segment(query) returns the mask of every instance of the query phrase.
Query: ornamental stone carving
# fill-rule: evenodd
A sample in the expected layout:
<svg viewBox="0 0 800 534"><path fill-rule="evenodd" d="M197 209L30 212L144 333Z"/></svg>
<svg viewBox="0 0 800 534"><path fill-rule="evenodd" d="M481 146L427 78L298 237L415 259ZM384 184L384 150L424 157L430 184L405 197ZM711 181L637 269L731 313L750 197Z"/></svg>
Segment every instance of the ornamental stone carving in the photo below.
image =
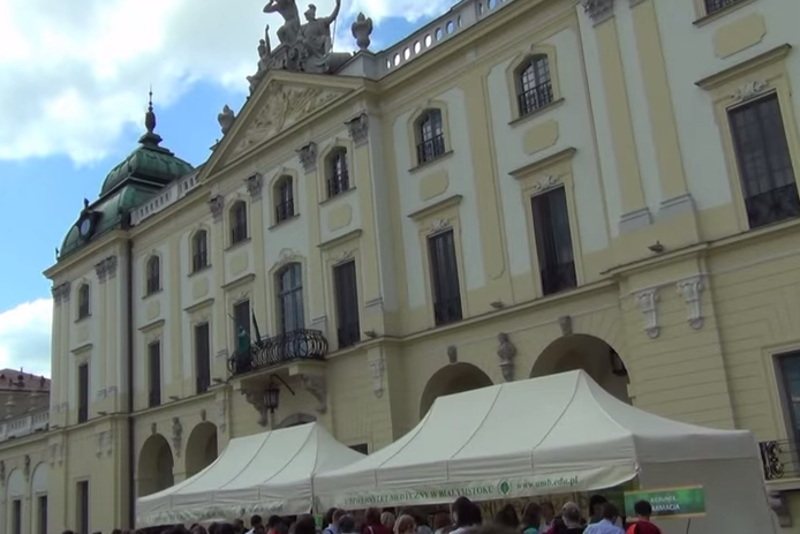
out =
<svg viewBox="0 0 800 534"><path fill-rule="evenodd" d="M227 428L227 403L225 399L221 398L216 401L216 409L217 413L216 420L216 424L220 432L225 432Z"/></svg>
<svg viewBox="0 0 800 534"><path fill-rule="evenodd" d="M316 411L321 414L325 414L327 410L327 394L326 381L324 376L315 374L314 375L304 374L301 377L301 381L302 387L312 395L317 401Z"/></svg>
<svg viewBox="0 0 800 534"><path fill-rule="evenodd" d="M432 220L429 230L429 234L433 234L441 232L450 229L452 225L448 219L438 219L433 221Z"/></svg>
<svg viewBox="0 0 800 534"><path fill-rule="evenodd" d="M537 192L543 192L551 189L561 184L561 180L558 176L547 175L543 176L535 182L533 186L533 190Z"/></svg>
<svg viewBox="0 0 800 534"><path fill-rule="evenodd" d="M573 323L572 318L569 314L564 316L560 316L558 320L561 331L563 336L567 336L572 335L573 331Z"/></svg>
<svg viewBox="0 0 800 534"><path fill-rule="evenodd" d="M266 401L265 391L262 389L242 389L241 394L245 396L247 402L253 406L258 411L258 424L263 427L269 426L269 412Z"/></svg>
<svg viewBox="0 0 800 534"><path fill-rule="evenodd" d="M497 350L497 354L500 362L499 364L503 377L506 382L510 382L514 380L514 361L517 351L516 346L511 342L507 333L500 332L497 337L499 345Z"/></svg>
<svg viewBox="0 0 800 534"><path fill-rule="evenodd" d="M265 142L324 108L345 93L343 91L332 89L323 89L318 87L296 86L273 81L267 88L268 93L263 97L264 103L257 115L253 119L248 121L246 130L241 134L241 140L231 149L231 157L235 157Z"/></svg>
<svg viewBox="0 0 800 534"><path fill-rule="evenodd" d="M173 417L172 422L172 433L171 437L175 456L179 458L181 456L182 438L182 433L183 429L179 417Z"/></svg>
<svg viewBox="0 0 800 534"><path fill-rule="evenodd" d="M657 288L652 288L636 293L635 298L638 306L643 315L644 325L644 330L652 340L660 336L660 328L658 323L657 304L659 299Z"/></svg>
<svg viewBox="0 0 800 534"><path fill-rule="evenodd" d="M218 115L218 121L223 135L227 134L232 127L236 117L232 109L226 104L225 104L222 110Z"/></svg>
<svg viewBox="0 0 800 534"><path fill-rule="evenodd" d="M356 41L357 46L361 52L367 51L371 43L370 37L373 30L373 22L371 18L365 16L363 12L359 12L355 20L351 26L351 32Z"/></svg>
<svg viewBox="0 0 800 534"><path fill-rule="evenodd" d="M297 153L301 164L306 174L314 172L317 167L317 158L318 152L316 143L311 142L297 150Z"/></svg>
<svg viewBox="0 0 800 534"><path fill-rule="evenodd" d="M458 362L458 353L457 348L455 345L451 345L449 346L448 346L446 351L449 363L454 364Z"/></svg>
<svg viewBox="0 0 800 534"><path fill-rule="evenodd" d="M52 287L52 293L54 304L58 305L62 302L68 302L70 294L71 288L70 282L66 282Z"/></svg>
<svg viewBox="0 0 800 534"><path fill-rule="evenodd" d="M97 434L97 448L96 455L99 459L104 455L111 457L113 450L113 435L111 430L104 430Z"/></svg>
<svg viewBox="0 0 800 534"><path fill-rule="evenodd" d="M613 17L614 13L614 0L581 0L581 4L595 26Z"/></svg>
<svg viewBox="0 0 800 534"><path fill-rule="evenodd" d="M367 143L369 131L369 118L364 112L357 117L345 123L348 129L348 132L355 147L361 146Z"/></svg>
<svg viewBox="0 0 800 534"><path fill-rule="evenodd" d="M219 222L222 220L222 216L224 208L224 196L217 194L211 197L208 202L209 206L212 216L214 222Z"/></svg>
<svg viewBox="0 0 800 534"><path fill-rule="evenodd" d="M769 87L769 83L765 80L752 80L736 88L730 97L737 103L745 102L760 95L762 93Z"/></svg>
<svg viewBox="0 0 800 534"><path fill-rule="evenodd" d="M258 200L262 197L263 183L264 183L263 176L259 173L254 173L245 179L247 190L253 200Z"/></svg>
<svg viewBox="0 0 800 534"><path fill-rule="evenodd" d="M370 361L370 365L372 373L372 378L373 392L377 398L383 397L384 389L383 379L385 372L385 361L382 357L377 359Z"/></svg>
<svg viewBox="0 0 800 534"><path fill-rule="evenodd" d="M701 294L704 288L702 277L699 276L686 280L677 283L678 294L684 298L687 308L687 322L691 328L697 330L702 328L704 321L701 310Z"/></svg>
<svg viewBox="0 0 800 534"><path fill-rule="evenodd" d="M96 274L100 283L104 283L108 279L115 277L117 270L117 256L109 256L95 265Z"/></svg>

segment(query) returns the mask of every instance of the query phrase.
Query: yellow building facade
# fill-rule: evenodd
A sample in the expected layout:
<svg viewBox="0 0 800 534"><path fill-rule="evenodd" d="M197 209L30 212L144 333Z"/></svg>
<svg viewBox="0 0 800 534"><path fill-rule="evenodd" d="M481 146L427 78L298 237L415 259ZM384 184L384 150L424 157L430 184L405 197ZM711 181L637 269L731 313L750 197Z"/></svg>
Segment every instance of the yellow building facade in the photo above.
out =
<svg viewBox="0 0 800 534"><path fill-rule="evenodd" d="M397 45L378 53L368 51L371 22L361 16L352 27L362 49L351 57L323 50L324 67L273 66L290 45L285 31L276 50L263 50L249 100L237 114L226 108L219 117L223 135L204 164L195 169L163 147L151 112L138 150L110 173L96 202L87 202L47 275L54 283L51 403L47 425L4 421L16 434L0 443L0 530L14 534L56 532L68 527L86 533L127 526L133 519L131 501L192 476L212 461L231 438L317 419L345 444L371 453L412 429L437 396L581 367L621 400L665 417L712 427L751 429L761 443L777 523L792 533L800 520L800 469L796 469L800 384L800 139L798 135L800 70L796 26L800 8L782 0L488 0L465 0Z"/></svg>

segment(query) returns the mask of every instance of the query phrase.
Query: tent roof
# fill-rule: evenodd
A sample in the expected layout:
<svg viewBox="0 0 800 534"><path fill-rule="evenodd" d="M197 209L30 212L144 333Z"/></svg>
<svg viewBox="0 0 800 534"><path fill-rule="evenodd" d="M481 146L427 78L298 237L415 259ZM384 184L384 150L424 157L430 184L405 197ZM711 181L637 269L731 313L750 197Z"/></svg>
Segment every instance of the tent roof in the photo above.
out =
<svg viewBox="0 0 800 534"><path fill-rule="evenodd" d="M591 490L616 485L635 477L641 465L647 463L715 459L751 458L755 453L754 441L750 432L716 430L673 421L637 409L613 397L582 370L512 382L438 398L421 422L400 440L353 464L315 477L315 490L323 506L355 506L366 503L354 497L358 493L365 499L376 490L395 492L375 503L384 505L410 503L416 500L397 490L436 488L456 488L463 495L465 486L486 479L498 484L511 479L527 478L528 482L517 487L517 494L556 493L559 485L565 491ZM439 499L427 494L426 502L448 501L452 494Z"/></svg>
<svg viewBox="0 0 800 534"><path fill-rule="evenodd" d="M165 490L137 499L137 525L142 526L237 517L255 512L292 513L308 512L312 505L311 480L314 474L341 467L365 457L336 440L318 423L311 423L231 440L221 455L201 472Z"/></svg>

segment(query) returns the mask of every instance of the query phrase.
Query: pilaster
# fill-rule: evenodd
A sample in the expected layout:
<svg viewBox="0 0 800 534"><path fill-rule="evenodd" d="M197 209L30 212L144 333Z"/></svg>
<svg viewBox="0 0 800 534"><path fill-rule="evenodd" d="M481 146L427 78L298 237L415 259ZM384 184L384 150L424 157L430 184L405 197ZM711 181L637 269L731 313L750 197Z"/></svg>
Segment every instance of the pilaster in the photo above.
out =
<svg viewBox="0 0 800 534"><path fill-rule="evenodd" d="M225 235L223 220L224 205L225 201L223 195L213 192L208 204L212 215L212 228L209 234L211 242L211 267L213 271L213 279L214 295L212 328L213 332L211 344L214 356L212 371L212 376L227 377L227 370L223 368L228 362L220 359L218 355L226 355L228 350L229 342L227 335L227 325L229 321L229 312L226 308L226 297L223 288L225 284L225 267L224 263Z"/></svg>
<svg viewBox="0 0 800 534"><path fill-rule="evenodd" d="M319 189L318 185L324 177L319 165L319 155L316 143L311 142L296 150L305 175L302 179L305 191L305 213L302 215L308 219L309 245L309 250L304 252L307 256L307 269L304 275L304 285L308 283L308 289L305 296L308 301L307 319L310 319L312 328L319 328L313 325L327 325L324 298L324 274L322 254L318 246L321 242L319 195ZM325 330L324 335L330 335Z"/></svg>
<svg viewBox="0 0 800 534"><path fill-rule="evenodd" d="M507 262L506 241L500 211L499 182L495 162L493 130L489 115L490 103L489 92L486 86L488 71L473 71L469 76L464 86L467 113L470 157L472 164L476 206L484 268L486 280L480 294L487 296L476 303L469 302L470 314L482 313L490 308L489 303L495 300L513 302L513 292ZM485 149L489 151L490 157L486 157Z"/></svg>
<svg viewBox="0 0 800 534"><path fill-rule="evenodd" d="M614 0L582 0L582 4L587 15L593 23L601 70L614 157L619 177L622 213L619 223L619 234L627 233L652 224L652 216L646 205L626 83L619 41L619 34L614 14Z"/></svg>
<svg viewBox="0 0 800 534"><path fill-rule="evenodd" d="M265 230L268 225L268 217L264 211L270 208L263 195L264 181L262 174L257 172L252 174L245 180L248 193L251 199L250 206L250 220L252 249L255 278L253 282L253 294L255 298L251 300L251 307L260 325L269 325L267 314L267 288L268 268L263 260L265 256Z"/></svg>

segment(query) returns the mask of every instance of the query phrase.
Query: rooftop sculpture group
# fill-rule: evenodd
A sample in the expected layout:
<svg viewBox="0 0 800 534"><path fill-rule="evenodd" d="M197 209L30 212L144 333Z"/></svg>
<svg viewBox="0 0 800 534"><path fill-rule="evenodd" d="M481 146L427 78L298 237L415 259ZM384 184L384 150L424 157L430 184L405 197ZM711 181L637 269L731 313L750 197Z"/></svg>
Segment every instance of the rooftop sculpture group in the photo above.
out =
<svg viewBox="0 0 800 534"><path fill-rule="evenodd" d="M329 73L334 71L352 57L350 53L333 52L333 41L331 27L338 16L341 8L341 0L337 0L333 12L327 17L318 17L316 5L310 4L304 14L305 23L301 23L296 0L270 0L262 10L266 14L278 13L284 20L284 24L276 31L280 44L273 51L269 36L269 25L265 29L265 36L259 41L258 52L259 56L258 69L254 75L248 77L251 93L269 69L275 68L312 73Z"/></svg>

